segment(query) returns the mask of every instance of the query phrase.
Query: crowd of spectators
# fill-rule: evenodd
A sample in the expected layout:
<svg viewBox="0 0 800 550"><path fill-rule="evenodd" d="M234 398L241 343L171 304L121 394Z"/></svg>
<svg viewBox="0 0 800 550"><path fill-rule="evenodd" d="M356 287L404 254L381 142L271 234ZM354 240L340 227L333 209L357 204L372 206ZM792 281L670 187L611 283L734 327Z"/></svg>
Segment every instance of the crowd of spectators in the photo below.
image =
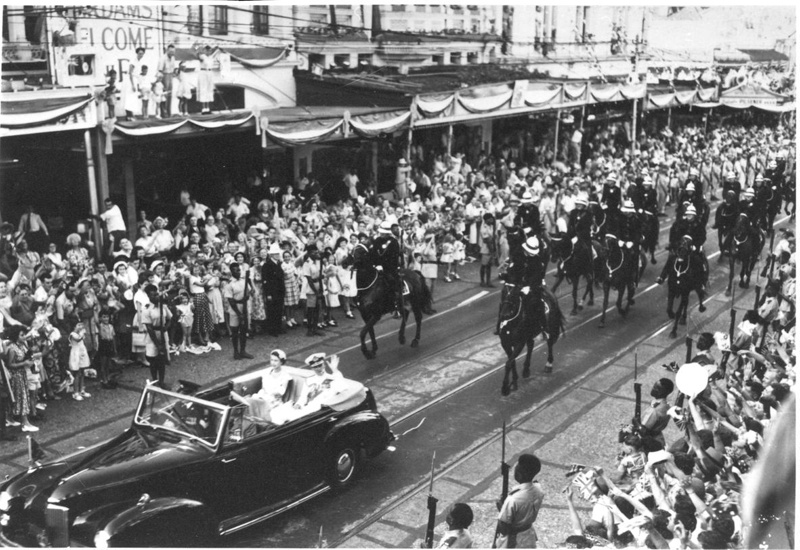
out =
<svg viewBox="0 0 800 550"><path fill-rule="evenodd" d="M353 274L341 264L358 241L369 242L382 223L391 222L402 246L404 266L422 271L435 295L436 280L460 285L459 265L488 254L493 264L502 265L508 256L507 230L512 226L518 202L529 192L549 232L563 231L577 196L597 194L612 175L624 194L647 169L655 180L661 210L673 201L691 170L699 170L705 194L713 200L724 175L730 173L749 186L771 158L785 158L787 176L794 179L793 134L785 128L726 126L707 132L699 124L642 136L633 151L621 125L610 125L594 133L581 147L563 148L566 156L553 157L545 146L526 156L511 146L498 147L497 154L468 158L463 154L427 156L415 153L399 173L395 193L380 195L361 187L353 173L347 171L341 185L341 200L324 204L312 174L273 193L263 183L215 200L213 208L201 203L187 191L180 195L183 213L177 220L141 212L136 227L127 227L120 208L110 199L98 218L104 228L103 250L97 255L95 246L78 233L68 235L65 243L52 242L43 220L32 207L17 227L6 223L0 232L0 328L22 327L19 346L31 362L42 361L38 374L25 374L32 389L38 375L41 385L34 393L48 399L69 386L74 400L89 398L82 374L96 375L102 388L114 388L113 369L134 362L149 366L148 330L143 322L145 310L153 305L148 288L154 287L158 301L168 305L169 356L220 351L220 338L229 333L231 265L237 263L247 284L247 337L265 333L277 336L304 323L311 338L342 318L352 318L356 291ZM15 400L14 415L35 418L44 401ZM265 265L281 265L282 281L265 280ZM22 383L20 373L10 378Z"/></svg>

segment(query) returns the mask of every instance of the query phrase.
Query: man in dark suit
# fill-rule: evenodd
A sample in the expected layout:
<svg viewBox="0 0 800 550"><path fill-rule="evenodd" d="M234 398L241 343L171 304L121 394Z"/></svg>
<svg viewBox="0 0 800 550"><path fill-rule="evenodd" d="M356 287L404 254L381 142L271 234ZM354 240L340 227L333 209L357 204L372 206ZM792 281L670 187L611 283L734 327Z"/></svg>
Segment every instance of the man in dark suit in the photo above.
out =
<svg viewBox="0 0 800 550"><path fill-rule="evenodd" d="M280 262L280 258L282 251L280 247L277 243L273 243L269 249L269 257L262 266L262 280L266 314L266 330L270 335L277 336L286 332L283 328L282 323L285 290L284 275Z"/></svg>

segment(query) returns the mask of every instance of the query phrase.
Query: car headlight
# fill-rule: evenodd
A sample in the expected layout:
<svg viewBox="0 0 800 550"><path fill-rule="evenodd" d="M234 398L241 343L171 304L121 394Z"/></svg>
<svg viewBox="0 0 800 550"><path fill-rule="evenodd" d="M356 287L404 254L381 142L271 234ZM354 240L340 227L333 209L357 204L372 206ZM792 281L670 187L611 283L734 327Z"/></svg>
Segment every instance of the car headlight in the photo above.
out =
<svg viewBox="0 0 800 550"><path fill-rule="evenodd" d="M105 530L101 530L96 533L94 540L94 544L96 548L109 548L109 541L111 537L109 533Z"/></svg>
<svg viewBox="0 0 800 550"><path fill-rule="evenodd" d="M11 503L11 494L6 491L2 491L4 492L0 492L0 511L9 511Z"/></svg>

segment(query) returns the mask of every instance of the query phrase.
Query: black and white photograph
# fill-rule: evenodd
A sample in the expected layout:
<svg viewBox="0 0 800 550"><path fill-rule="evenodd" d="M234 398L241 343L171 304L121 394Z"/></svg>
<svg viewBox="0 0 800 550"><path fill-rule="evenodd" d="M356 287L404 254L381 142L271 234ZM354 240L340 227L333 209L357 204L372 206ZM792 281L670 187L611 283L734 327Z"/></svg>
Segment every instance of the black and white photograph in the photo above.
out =
<svg viewBox="0 0 800 550"><path fill-rule="evenodd" d="M142 1L131 3L2 4L0 119L0 547L500 548L785 549L796 547L796 38L798 7L792 3L683 5L535 3L325 5L285 1Z"/></svg>

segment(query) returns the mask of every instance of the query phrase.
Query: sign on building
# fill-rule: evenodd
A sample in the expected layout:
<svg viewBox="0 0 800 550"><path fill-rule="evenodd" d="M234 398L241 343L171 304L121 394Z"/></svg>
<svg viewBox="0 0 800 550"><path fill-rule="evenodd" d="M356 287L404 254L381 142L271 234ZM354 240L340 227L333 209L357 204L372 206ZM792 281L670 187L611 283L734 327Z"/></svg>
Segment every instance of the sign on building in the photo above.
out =
<svg viewBox="0 0 800 550"><path fill-rule="evenodd" d="M106 84L108 72L112 69L116 70L118 83L125 83L131 65L136 59L136 49L141 47L146 51L138 65L147 65L149 74L156 75L159 58L163 50L160 10L157 5L100 5L69 8L48 15L48 30L52 52L54 76L57 83L66 86L100 86ZM64 40L58 36L67 27L74 32L74 37Z"/></svg>

